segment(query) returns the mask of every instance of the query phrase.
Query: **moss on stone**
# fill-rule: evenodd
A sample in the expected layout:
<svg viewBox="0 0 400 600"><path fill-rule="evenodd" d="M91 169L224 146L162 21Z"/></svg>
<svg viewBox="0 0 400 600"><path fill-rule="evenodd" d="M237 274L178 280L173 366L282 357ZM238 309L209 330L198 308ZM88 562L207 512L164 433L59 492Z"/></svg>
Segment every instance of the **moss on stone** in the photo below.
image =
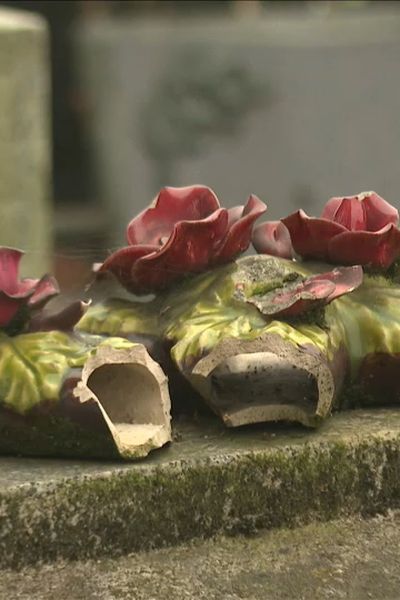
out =
<svg viewBox="0 0 400 600"><path fill-rule="evenodd" d="M162 464L138 465L97 477L76 478L46 485L25 486L0 492L0 562L11 567L41 560L50 561L57 557L80 558L113 555L172 544L197 537L206 537L219 533L252 532L259 528L291 526L316 520L326 520L355 513L370 514L400 505L400 435L398 431L389 434L346 437L274 447L270 445L263 450L242 452L216 453L212 456L199 455L195 460L186 458Z"/></svg>

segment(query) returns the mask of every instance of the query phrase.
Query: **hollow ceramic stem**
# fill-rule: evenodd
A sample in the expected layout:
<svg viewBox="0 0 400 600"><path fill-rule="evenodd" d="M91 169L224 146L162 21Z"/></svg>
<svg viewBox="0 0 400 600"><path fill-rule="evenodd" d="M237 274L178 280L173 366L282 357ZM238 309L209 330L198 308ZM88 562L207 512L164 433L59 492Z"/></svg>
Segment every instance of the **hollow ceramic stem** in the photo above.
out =
<svg viewBox="0 0 400 600"><path fill-rule="evenodd" d="M261 257L251 257L240 261L221 277L222 273L214 273L212 282L208 277L209 286L205 287L207 277L197 283L203 290L192 290L200 300L189 305L186 298L187 309L177 318L178 304L170 301L170 315L166 336L177 341L171 351L176 363L215 412L220 415L227 426L234 426L264 421L291 420L314 426L329 414L341 388L348 359L341 332L333 320L328 332L327 323L319 323L325 316L317 313L310 319L293 323L278 320L261 313L258 307L263 291L279 286L285 278L300 269L294 262Z"/></svg>
<svg viewBox="0 0 400 600"><path fill-rule="evenodd" d="M83 335L71 335L57 331L50 331L9 337L3 334L0 339L0 452L14 454L112 458L121 457L128 459L146 456L151 449L160 447L171 439L170 416L170 403L166 377L159 365L152 360L143 345L130 343L126 339Z"/></svg>

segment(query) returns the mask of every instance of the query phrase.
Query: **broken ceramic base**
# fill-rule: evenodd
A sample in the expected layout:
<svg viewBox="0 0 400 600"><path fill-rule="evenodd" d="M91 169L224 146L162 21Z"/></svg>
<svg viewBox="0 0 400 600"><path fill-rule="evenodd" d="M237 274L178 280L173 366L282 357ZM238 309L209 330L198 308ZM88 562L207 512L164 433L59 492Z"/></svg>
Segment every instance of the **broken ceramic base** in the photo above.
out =
<svg viewBox="0 0 400 600"><path fill-rule="evenodd" d="M150 450L160 447L171 440L170 403L167 378L159 365L149 355L144 347L138 344L129 350L118 350L105 346L99 349L97 353L86 362L82 372L82 378L73 391L73 395L78 398L81 405L88 403L96 406L111 434L120 455L128 458L146 456Z"/></svg>
<svg viewBox="0 0 400 600"><path fill-rule="evenodd" d="M264 334L253 340L226 339L219 343L211 353L197 363L189 376L191 383L203 396L215 413L219 415L227 426L234 427L246 424L281 420L296 421L308 426L314 426L330 413L335 396L335 385L334 376L324 357L314 349L300 348L282 339L274 334Z"/></svg>
<svg viewBox="0 0 400 600"><path fill-rule="evenodd" d="M88 458L117 458L132 459L146 456L152 449L159 448L171 440L170 403L167 378L160 366L151 358L143 345L130 343L120 338L104 338L89 336L72 336L57 332L41 332L10 338L5 337L0 345L0 355L3 359L0 382L3 386L0 405L0 453L30 456L54 456Z"/></svg>

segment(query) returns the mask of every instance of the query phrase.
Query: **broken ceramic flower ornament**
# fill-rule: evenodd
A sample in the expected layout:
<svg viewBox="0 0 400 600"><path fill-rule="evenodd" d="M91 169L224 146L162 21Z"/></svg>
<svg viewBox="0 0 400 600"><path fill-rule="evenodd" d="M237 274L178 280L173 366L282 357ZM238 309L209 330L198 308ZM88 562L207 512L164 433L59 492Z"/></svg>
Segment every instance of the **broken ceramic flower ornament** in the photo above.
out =
<svg viewBox="0 0 400 600"><path fill-rule="evenodd" d="M320 219L309 218L302 211L279 222L261 224L252 232L255 221L265 210L265 206L253 196L246 206L233 209L221 227L222 211L209 188L194 186L190 188L168 188L160 193L153 205L132 221L128 228L130 246L110 256L99 269L100 274L110 270L126 289L137 294L152 290L157 296L150 302L107 300L90 308L78 326L80 330L95 333L157 339L167 348L175 368L201 395L207 404L230 426L266 421L289 420L315 427L354 390L360 403L381 401L373 392L377 374L381 375L386 356L397 363L400 352L400 288L393 279L396 260L400 257L400 234L397 228L398 211L373 192L347 198L335 198L329 201ZM386 382L389 400L398 398L400 390L391 365ZM251 236L260 255L237 259L238 254L249 246ZM140 261L154 265L149 275ZM191 236L180 236L187 229Z"/></svg>
<svg viewBox="0 0 400 600"><path fill-rule="evenodd" d="M267 207L253 195L244 206L223 209L213 191L203 186L163 189L150 207L129 223L127 235L129 245L108 257L98 269L97 280L109 276L115 277L131 297L127 300L109 296L90 305L78 301L51 315L43 306L59 291L53 278L18 280L19 251L0 248L0 451L4 453L69 456L138 458L171 440L168 373L173 402L184 381L229 427L268 421L292 421L316 427L336 409L348 404L378 404L384 401L399 402L400 384L397 375L400 359L400 289L397 263L400 256L400 237L397 210L372 191L354 197L330 199L320 218L309 217L301 211L280 221L253 226ZM252 242L260 255L239 258ZM135 297L152 293L151 300Z"/></svg>
<svg viewBox="0 0 400 600"><path fill-rule="evenodd" d="M120 458L130 459L146 456L150 450L160 447L171 440L170 407L167 379L161 368L149 355L143 345L132 343L122 338L93 336L74 332L73 327L88 308L88 304L76 301L55 314L45 312L44 306L58 291L56 280L47 276L39 280L18 278L18 268L23 252L13 249L0 247L0 452L4 454L75 457Z"/></svg>

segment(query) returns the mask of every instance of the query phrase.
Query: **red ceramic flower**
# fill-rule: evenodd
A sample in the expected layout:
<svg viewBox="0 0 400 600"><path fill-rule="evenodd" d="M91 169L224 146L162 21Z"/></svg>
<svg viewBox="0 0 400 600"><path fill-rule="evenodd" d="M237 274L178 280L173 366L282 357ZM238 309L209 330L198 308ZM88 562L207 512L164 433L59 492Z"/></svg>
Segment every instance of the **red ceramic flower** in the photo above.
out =
<svg viewBox="0 0 400 600"><path fill-rule="evenodd" d="M281 220L289 231L294 250L304 258L313 258L339 264L356 264L386 270L400 255L400 231L397 227L399 215L397 210L374 192L367 192L351 197L336 197L329 200L324 209L320 218L309 218L304 211L300 210Z"/></svg>
<svg viewBox="0 0 400 600"><path fill-rule="evenodd" d="M301 277L272 290L259 297L253 296L250 301L265 315L276 317L295 317L306 312L311 309L326 305L335 299L354 290L362 283L363 271L361 266L335 268L331 271L306 278Z"/></svg>
<svg viewBox="0 0 400 600"><path fill-rule="evenodd" d="M60 292L57 283L54 278L46 275L40 279L19 279L19 263L24 253L20 250L4 247L0 247L0 328L6 328L22 312L30 312L42 308L47 301Z"/></svg>
<svg viewBox="0 0 400 600"><path fill-rule="evenodd" d="M189 273L196 273L230 261L249 247L254 222L266 209L265 204L255 196L251 195L246 205L227 210L221 207L215 194L210 188L203 186L191 186L180 188L167 187L161 190L152 205L141 213L130 222L127 229L127 238L130 245L115 252L99 267L98 272L111 271L125 288L134 293L140 294L156 291L165 287Z"/></svg>
<svg viewBox="0 0 400 600"><path fill-rule="evenodd" d="M4 330L10 335L25 332L53 330L71 330L81 318L91 302L74 301L58 312L49 314L43 310L48 301L59 293L59 287L54 277L46 275L39 279L19 279L19 264L24 253L16 249L4 247L0 247L0 328Z"/></svg>

